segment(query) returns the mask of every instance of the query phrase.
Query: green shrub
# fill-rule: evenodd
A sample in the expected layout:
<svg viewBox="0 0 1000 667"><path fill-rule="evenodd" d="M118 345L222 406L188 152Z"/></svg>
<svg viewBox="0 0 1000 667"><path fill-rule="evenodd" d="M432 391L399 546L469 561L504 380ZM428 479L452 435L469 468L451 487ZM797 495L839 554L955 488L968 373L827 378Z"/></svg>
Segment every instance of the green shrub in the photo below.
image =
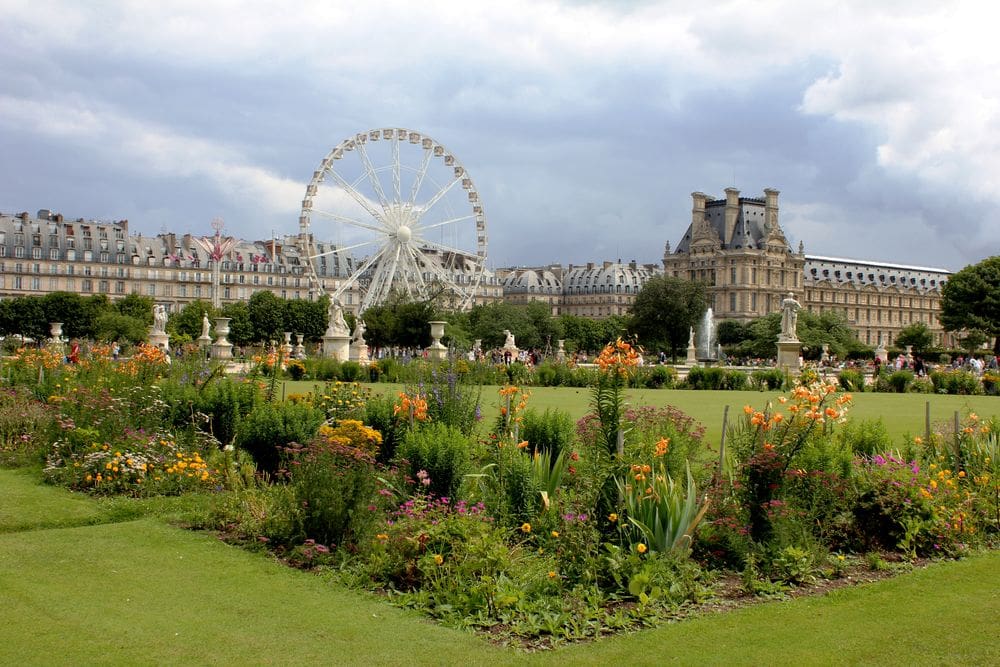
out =
<svg viewBox="0 0 1000 667"><path fill-rule="evenodd" d="M724 373L721 388L728 390L738 391L745 390L749 383L749 379L746 373L736 370L727 369Z"/></svg>
<svg viewBox="0 0 1000 667"><path fill-rule="evenodd" d="M306 366L310 377L315 380L320 381L326 381L339 380L341 373L341 362L331 357L317 357L306 360Z"/></svg>
<svg viewBox="0 0 1000 667"><path fill-rule="evenodd" d="M947 370L943 371L934 371L929 375L934 386L935 393L965 395L972 395L980 393L981 389L980 383L973 373L963 370Z"/></svg>
<svg viewBox="0 0 1000 667"><path fill-rule="evenodd" d="M377 481L375 460L359 448L318 437L306 446L294 446L286 449L287 474L298 506L303 536L327 547L353 547L366 542L378 517L374 509L377 497Z"/></svg>
<svg viewBox="0 0 1000 667"><path fill-rule="evenodd" d="M397 417L395 410L396 404L389 396L381 395L374 395L365 402L364 409L364 423L378 431L382 436L382 443L377 459L382 463L387 463L393 459L400 442L405 435L408 426L406 421Z"/></svg>
<svg viewBox="0 0 1000 667"><path fill-rule="evenodd" d="M574 423L569 414L563 411L546 409L542 414L533 409L528 409L523 415L523 420L520 431L521 438L529 443L530 448L534 451L544 450L550 453L553 459L561 453L571 451L574 434Z"/></svg>
<svg viewBox="0 0 1000 667"><path fill-rule="evenodd" d="M915 377L912 371L905 369L895 371L888 376L887 381L893 392L898 393L905 393L907 392Z"/></svg>
<svg viewBox="0 0 1000 667"><path fill-rule="evenodd" d="M657 365L650 367L644 367L640 369L639 376L644 387L656 389L661 388L670 388L674 386L677 380L678 373L675 368L668 366Z"/></svg>
<svg viewBox="0 0 1000 667"><path fill-rule="evenodd" d="M240 424L235 437L235 445L252 456L259 469L263 472L273 473L278 469L282 449L293 442L304 443L312 440L324 419L323 412L306 402L265 402L254 408Z"/></svg>
<svg viewBox="0 0 1000 667"><path fill-rule="evenodd" d="M871 420L864 419L848 421L839 429L836 436L838 440L856 454L868 456L889 451L892 447L892 441L884 424L881 419Z"/></svg>
<svg viewBox="0 0 1000 667"><path fill-rule="evenodd" d="M38 401L28 389L23 387L11 387L0 390L0 466L17 466L41 463L49 445L47 434L53 431L55 412L45 404Z"/></svg>
<svg viewBox="0 0 1000 667"><path fill-rule="evenodd" d="M752 372L750 378L750 386L758 391L771 390L769 391L780 390L784 386L785 380L785 374L779 369L759 369Z"/></svg>
<svg viewBox="0 0 1000 667"><path fill-rule="evenodd" d="M838 376L838 382L842 390L852 392L863 392L865 387L865 377L863 371L856 369L843 369Z"/></svg>
<svg viewBox="0 0 1000 667"><path fill-rule="evenodd" d="M408 473L411 479L418 480L418 473L423 470L429 478L429 482L424 485L427 491L439 497L455 498L465 475L470 472L471 462L472 440L457 428L446 424L432 422L420 428L407 432L396 450L396 460Z"/></svg>
<svg viewBox="0 0 1000 667"><path fill-rule="evenodd" d="M344 361L340 367L340 380L344 382L355 382L363 380L366 375L363 368L358 362L350 361Z"/></svg>

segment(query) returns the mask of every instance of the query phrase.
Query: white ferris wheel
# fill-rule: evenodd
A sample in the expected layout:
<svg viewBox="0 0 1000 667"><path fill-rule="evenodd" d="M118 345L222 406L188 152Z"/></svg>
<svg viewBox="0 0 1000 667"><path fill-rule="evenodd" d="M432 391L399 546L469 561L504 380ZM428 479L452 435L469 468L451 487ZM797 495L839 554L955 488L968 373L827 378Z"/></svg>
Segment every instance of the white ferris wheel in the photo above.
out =
<svg viewBox="0 0 1000 667"><path fill-rule="evenodd" d="M324 157L306 189L300 217L300 243L308 260L306 268L318 289L343 303L345 293L360 292L360 312L383 301L394 291L419 300L442 296L453 306L464 310L472 306L484 275L487 252L486 220L479 193L466 170L449 150L425 134L401 128L385 128L359 133L341 142ZM350 270L332 281L326 268L335 262L341 268L351 262ZM331 243L327 246L318 245L319 240ZM324 288L324 282L337 286Z"/></svg>

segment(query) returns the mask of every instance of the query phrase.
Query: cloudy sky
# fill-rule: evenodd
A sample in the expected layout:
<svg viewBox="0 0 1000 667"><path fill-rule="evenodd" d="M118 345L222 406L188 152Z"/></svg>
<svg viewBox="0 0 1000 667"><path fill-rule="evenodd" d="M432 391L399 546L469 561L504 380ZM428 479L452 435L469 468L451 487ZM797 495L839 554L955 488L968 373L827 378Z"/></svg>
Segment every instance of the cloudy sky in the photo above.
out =
<svg viewBox="0 0 1000 667"><path fill-rule="evenodd" d="M493 266L614 259L658 262L666 240L675 246L690 221L691 191L720 195L730 185L753 197L769 186L780 190L781 223L791 240L804 242L807 253L958 269L1000 250L1000 49L995 36L1000 4L943 0L662 2L511 0L496 2L426 0L274 3L209 0L147 2L2 0L0 20L6 44L0 79L0 211L10 213L48 208L70 217L129 219L132 231L211 233L210 221L221 216L228 232L251 240L296 232L304 188L323 157L342 140L375 127L416 129L449 147L475 180L486 209ZM313 227L317 238L334 238L333 228Z"/></svg>

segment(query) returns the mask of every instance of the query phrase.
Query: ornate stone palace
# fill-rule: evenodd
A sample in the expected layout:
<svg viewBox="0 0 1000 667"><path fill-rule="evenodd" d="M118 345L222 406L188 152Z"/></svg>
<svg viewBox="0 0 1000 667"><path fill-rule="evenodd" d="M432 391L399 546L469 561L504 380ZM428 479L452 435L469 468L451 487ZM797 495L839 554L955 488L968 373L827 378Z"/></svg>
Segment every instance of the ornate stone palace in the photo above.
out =
<svg viewBox="0 0 1000 667"><path fill-rule="evenodd" d="M649 278L660 273L706 283L715 321L730 319L745 321L779 311L782 299L790 292L811 312L841 311L866 345L891 344L901 328L922 321L932 330L937 345L951 345L955 343L937 321L941 291L951 272L943 269L807 255L801 242L796 250L791 248L779 222L778 190L766 189L762 198L740 196L739 190L728 188L724 199L716 199L700 192L692 193L692 219L675 250L666 244L661 266L614 262L576 266L515 267L497 270L508 303L540 301L550 304L553 314L565 313L591 317L626 314L637 293Z"/></svg>
<svg viewBox="0 0 1000 667"><path fill-rule="evenodd" d="M661 265L615 262L504 268L486 274L477 302L546 303L554 313L596 318L626 314L639 291L652 276L662 274L706 282L715 319L745 321L780 310L781 300L790 292L811 312L841 311L864 343L890 345L901 328L919 321L931 328L937 344L948 346L954 342L937 321L941 291L950 274L947 270L805 254L802 244L792 249L779 222L778 190L765 189L763 198L741 196L739 191L730 187L719 200L700 192L692 193L692 220L674 250L667 242ZM129 235L128 221L64 220L62 216L43 209L36 216L0 214L0 298L64 291L120 297L132 293L145 294L172 311L195 299L212 299L214 262L195 236L164 233L155 236ZM221 258L218 289L221 303L248 299L255 291L268 290L284 298L315 298L318 287L309 281L296 236L260 241L239 241ZM358 267L358 260L326 243L315 242L315 250L321 257L315 273L325 292L333 291ZM345 309L354 312L361 300L357 291L346 292Z"/></svg>

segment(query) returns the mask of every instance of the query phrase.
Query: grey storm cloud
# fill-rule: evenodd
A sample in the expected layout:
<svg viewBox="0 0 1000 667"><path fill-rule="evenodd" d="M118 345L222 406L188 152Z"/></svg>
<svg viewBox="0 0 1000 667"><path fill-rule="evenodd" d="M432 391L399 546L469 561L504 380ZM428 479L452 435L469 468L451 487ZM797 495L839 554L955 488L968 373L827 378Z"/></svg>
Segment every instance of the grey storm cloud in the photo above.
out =
<svg viewBox="0 0 1000 667"><path fill-rule="evenodd" d="M631 259L655 263L667 241L676 245L690 217L690 191L717 194L730 185L753 197L769 186L781 190L782 222L789 236L817 254L956 268L996 253L1000 238L999 83L981 74L998 60L987 30L993 10L961 2L893 4L874 8L863 2L712 3L709 8L686 2L592 3L514 1L500 5L436 1L415 5L400 1L372 2L350 9L309 1L287 11L223 2L146 4L7 3L0 18L27 48L12 49L0 74L0 134L6 151L0 166L0 209L6 212L51 208L72 217L129 218L133 230L210 233L209 221L222 216L230 232L250 239L296 233L299 202L313 170L331 147L355 133L378 127L408 127L448 145L474 177L488 212L491 262L498 265Z"/></svg>

